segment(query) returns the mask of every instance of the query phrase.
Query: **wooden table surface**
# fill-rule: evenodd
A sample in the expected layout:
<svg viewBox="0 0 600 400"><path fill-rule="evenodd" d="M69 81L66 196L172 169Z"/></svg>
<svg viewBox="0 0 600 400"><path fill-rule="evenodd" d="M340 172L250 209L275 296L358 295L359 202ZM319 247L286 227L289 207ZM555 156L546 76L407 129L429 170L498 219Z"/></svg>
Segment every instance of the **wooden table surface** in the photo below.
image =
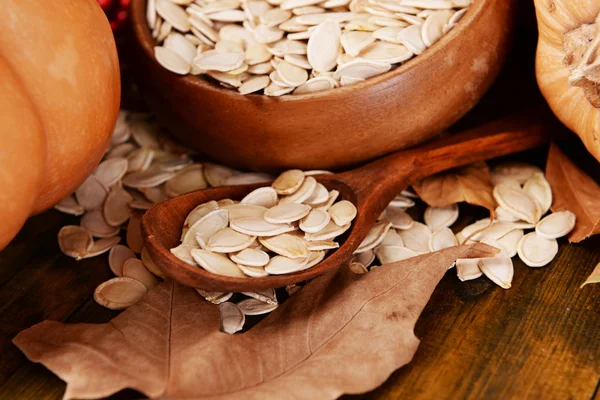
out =
<svg viewBox="0 0 600 400"><path fill-rule="evenodd" d="M579 286L600 260L600 236L572 246L562 239L558 255L551 264L543 268L529 268L515 258L515 271L512 289L504 291L483 277L466 283L459 282L452 269L442 280L417 324L416 334L422 341L412 363L393 374L385 384L373 392L346 398L366 400L399 399L600 399L600 285ZM55 236L62 225L78 222L76 218L50 211L30 219L18 236L0 255L0 395L0 399L61 399L65 387L64 383L41 365L29 362L10 341L19 331L47 319L71 322L104 323L118 313L98 306L92 299L93 288L111 277L106 255L78 262L61 254ZM508 64L499 82L467 120L474 121L486 119L500 108L517 108L526 106L536 97L531 56L526 56ZM598 166L583 150L577 139L563 143L569 155L584 163L591 173L600 178ZM518 36L516 54L531 55L535 40L530 31L528 35ZM545 148L519 156L543 164ZM142 398L140 393L123 391L111 398L116 399Z"/></svg>

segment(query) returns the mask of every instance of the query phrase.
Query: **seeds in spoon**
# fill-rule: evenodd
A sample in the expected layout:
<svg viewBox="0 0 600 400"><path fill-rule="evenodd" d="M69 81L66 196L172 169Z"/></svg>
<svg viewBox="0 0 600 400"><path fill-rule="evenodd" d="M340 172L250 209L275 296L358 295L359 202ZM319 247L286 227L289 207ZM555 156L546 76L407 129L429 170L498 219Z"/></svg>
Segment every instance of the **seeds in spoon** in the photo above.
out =
<svg viewBox="0 0 600 400"><path fill-rule="evenodd" d="M191 265L198 265L194 259L191 254L191 250L196 249L198 245L194 246L181 244L174 248L170 249L170 251L174 256L183 261Z"/></svg>
<svg viewBox="0 0 600 400"><path fill-rule="evenodd" d="M217 202L213 200L206 203L201 204L196 207L189 213L184 222L182 236L181 235L182 241L189 228L193 225L200 219L206 215L210 212L216 209L218 206Z"/></svg>
<svg viewBox="0 0 600 400"><path fill-rule="evenodd" d="M541 237L547 239L556 239L566 235L575 227L576 215L569 211L559 211L551 214L542 219L536 226L535 229L536 234Z"/></svg>
<svg viewBox="0 0 600 400"><path fill-rule="evenodd" d="M287 86L296 87L301 85L308 80L308 74L305 69L299 67L291 64L283 60L277 67L277 71L281 79Z"/></svg>
<svg viewBox="0 0 600 400"><path fill-rule="evenodd" d="M267 208L258 205L246 204L238 203L240 204L232 204L221 207L227 211L230 221L245 217L254 217L262 219L267 210Z"/></svg>
<svg viewBox="0 0 600 400"><path fill-rule="evenodd" d="M165 47L160 46L156 46L154 49L154 54L157 61L162 67L176 74L183 75L187 75L191 69L191 65L183 58L178 54L171 50Z"/></svg>
<svg viewBox="0 0 600 400"><path fill-rule="evenodd" d="M280 199L280 204L301 203L308 199L311 195L315 189L317 184L315 178L309 176L305 178L301 186L293 193Z"/></svg>
<svg viewBox="0 0 600 400"><path fill-rule="evenodd" d="M267 273L274 275L279 275L291 273L296 272L303 270L308 262L309 257L292 259L287 257L281 256L276 256L271 258L268 264L264 268Z"/></svg>
<svg viewBox="0 0 600 400"><path fill-rule="evenodd" d="M205 246L211 236L220 230L226 228L228 223L228 212L223 209L216 209L211 211L201 218L193 225L189 229L184 238L181 244L192 245L198 243L202 246Z"/></svg>
<svg viewBox="0 0 600 400"><path fill-rule="evenodd" d="M119 184L112 185L112 187L107 197L103 207L103 214L106 221L110 226L117 227L127 222L131 213L130 204L133 200L133 197Z"/></svg>
<svg viewBox="0 0 600 400"><path fill-rule="evenodd" d="M306 240L311 241L322 241L335 238L335 237L339 236L343 233L350 228L351 224L348 224L343 226L339 226L330 220L327 225L323 229L316 233L306 233L305 236Z"/></svg>

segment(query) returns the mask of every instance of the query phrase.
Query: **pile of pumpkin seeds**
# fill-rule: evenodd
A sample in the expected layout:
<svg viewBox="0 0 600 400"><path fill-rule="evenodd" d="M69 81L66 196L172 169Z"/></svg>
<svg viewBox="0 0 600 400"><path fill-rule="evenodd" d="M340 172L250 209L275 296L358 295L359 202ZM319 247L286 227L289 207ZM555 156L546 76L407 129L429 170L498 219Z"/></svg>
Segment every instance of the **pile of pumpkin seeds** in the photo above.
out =
<svg viewBox="0 0 600 400"><path fill-rule="evenodd" d="M261 93L270 96L279 96L290 93L310 93L353 84L384 73L420 54L435 43L458 23L467 11L473 0L147 0L147 22L158 45L154 48L156 60L165 68L176 74L207 75L226 87L236 89L242 94Z"/></svg>
<svg viewBox="0 0 600 400"><path fill-rule="evenodd" d="M330 191L310 175L320 174L325 171L303 171L296 169L286 171L277 177L270 186L261 187L252 191L240 201L228 199L204 203L192 210L185 220L180 245L170 250L176 257L192 265L197 265L214 274L235 277L261 277L293 273L311 268L323 260L328 250L338 248L339 244L332 240L347 231L357 214L357 208L347 200L336 202L340 192L334 190Z"/></svg>
<svg viewBox="0 0 600 400"><path fill-rule="evenodd" d="M423 217L424 223L413 220L406 210L415 204L416 194L406 191L391 202L357 250L351 268L360 274L377 267L375 260L382 264L392 263L427 253L462 244L481 242L500 249L500 253L496 257L476 259L458 259L455 264L458 278L462 281L476 279L483 275L504 289L510 288L514 272L512 257L518 256L529 267L542 267L551 262L558 252L557 239L568 234L575 227L575 216L570 210L547 214L552 203L552 189L539 167L519 162L500 164L491 170L491 177L494 184L493 195L498 205L495 211L496 219L485 218L477 221L454 234L450 228L459 218L459 204L452 204L445 207L427 207Z"/></svg>
<svg viewBox="0 0 600 400"><path fill-rule="evenodd" d="M58 242L63 253L78 260L97 256L109 252L108 260L110 268L116 277L98 286L93 296L99 304L112 309L123 309L139 301L165 277L153 263L144 247L140 229L141 215L150 207L171 197L212 186L274 182L269 186L257 189L239 202L227 199L200 205L189 216L182 237L184 244L189 240L202 256L186 259L210 270L215 265L206 263L206 254L227 254L247 279L267 273L288 273L292 270L267 267L273 259L301 260L292 256L291 249L309 252L295 268L307 268L320 261L326 251L339 247L333 238L347 229L357 211L348 201L337 202L337 192L322 187L311 177L328 171L288 171L278 178L260 173L244 173L218 164L194 162L191 152L171 141L149 116L121 111L111 143L101 163L75 193L56 205L57 210L81 217L79 225L66 225L58 232ZM506 163L491 169L497 219L482 219L454 234L450 227L458 220L459 206L455 204L444 207L429 207L424 211L423 223L413 220L409 213L419 199L413 191L405 190L392 200L356 251L350 268L357 273L364 273L380 265L405 259L459 244L477 241L489 244L502 250L497 257L473 260L456 260L456 273L463 282L484 275L503 288L510 288L514 271L511 258L518 255L524 263L532 267L546 266L559 250L556 239L569 233L575 225L575 216L567 210L546 215L552 202L552 190L540 168L522 163ZM196 291L206 299L220 306L223 332L233 333L243 328L245 316L264 314L274 310L279 303L274 289L239 294ZM197 223L212 212L222 218L226 210L228 224L219 235L206 235ZM254 217L261 215L260 226L294 227L293 231L267 236L257 234ZM237 223L235 217L249 210L259 210L247 220ZM302 284L285 287L288 296L300 288ZM126 231L126 245L119 244L122 230ZM243 249L247 242L238 238L259 237ZM287 208L293 209L293 219L287 217ZM280 254L271 258L267 251ZM267 211L272 214L266 221Z"/></svg>

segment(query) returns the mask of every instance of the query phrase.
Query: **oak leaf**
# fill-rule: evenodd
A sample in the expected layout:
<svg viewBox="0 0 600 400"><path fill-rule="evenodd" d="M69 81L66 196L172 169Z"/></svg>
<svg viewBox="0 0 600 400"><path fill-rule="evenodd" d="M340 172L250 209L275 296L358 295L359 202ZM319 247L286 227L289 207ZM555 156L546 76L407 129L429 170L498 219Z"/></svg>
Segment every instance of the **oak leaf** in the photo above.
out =
<svg viewBox="0 0 600 400"><path fill-rule="evenodd" d="M192 289L168 280L148 294L145 300L131 307L106 324L65 324L47 320L20 333L13 341L32 361L42 363L67 383L64 399L105 397L125 388L135 389L152 398L237 399L334 399L345 393L361 393L372 389L383 383L394 370L410 362L419 344L413 332L414 325L438 282L455 259L490 257L497 251L483 243L446 249L382 267L363 275L355 274L345 267L314 279L265 319L245 333L230 335L220 332L218 307L204 300Z"/></svg>
<svg viewBox="0 0 600 400"><path fill-rule="evenodd" d="M483 162L479 162L455 169L426 178L413 184L413 187L421 199L431 206L436 207L442 207L461 202L466 202L470 204L484 207L491 211L496 208L496 204L492 194L493 189L488 166Z"/></svg>
<svg viewBox="0 0 600 400"><path fill-rule="evenodd" d="M556 144L552 143L550 147L546 168L546 176L552 189L553 201L551 208L553 212L564 210L569 210L576 215L576 224L568 239L570 243L577 243L593 235L600 233L600 185L572 162L559 148Z"/></svg>

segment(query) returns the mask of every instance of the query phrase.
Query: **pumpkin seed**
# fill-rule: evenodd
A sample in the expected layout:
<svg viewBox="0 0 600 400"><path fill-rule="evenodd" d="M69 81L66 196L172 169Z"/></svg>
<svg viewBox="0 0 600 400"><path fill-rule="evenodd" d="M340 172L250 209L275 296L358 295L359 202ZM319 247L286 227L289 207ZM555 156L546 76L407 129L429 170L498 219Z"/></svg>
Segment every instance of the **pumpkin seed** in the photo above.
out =
<svg viewBox="0 0 600 400"><path fill-rule="evenodd" d="M172 50L168 48L160 46L154 46L154 54L157 61L162 67L176 74L183 75L190 73L191 69L191 64L187 62L184 58Z"/></svg>
<svg viewBox="0 0 600 400"><path fill-rule="evenodd" d="M200 249L193 249L189 252L193 258L201 267L210 272L219 275L234 277L244 277L245 275L241 271L237 265L228 258L220 254Z"/></svg>
<svg viewBox="0 0 600 400"><path fill-rule="evenodd" d="M499 182L505 177L516 180L521 185L536 174L543 174L541 169L533 165L516 161L518 162L509 162L498 165L491 169L490 173L493 181Z"/></svg>
<svg viewBox="0 0 600 400"><path fill-rule="evenodd" d="M331 219L339 226L347 225L353 221L357 214L357 210L355 206L350 202L346 200L343 200L337 203L336 203L330 207L328 211L331 216Z"/></svg>
<svg viewBox="0 0 600 400"><path fill-rule="evenodd" d="M153 274L163 279L166 279L166 275L157 267L151 258L148 251L146 247L144 247L141 252L141 260L146 268Z"/></svg>
<svg viewBox="0 0 600 400"><path fill-rule="evenodd" d="M268 210L264 215L265 221L275 224L291 223L292 222L297 221L305 217L310 212L311 208L310 206L303 204L293 203L288 204L280 204L273 207Z"/></svg>
<svg viewBox="0 0 600 400"><path fill-rule="evenodd" d="M341 47L340 39L341 37L341 31L339 26L339 22L327 17L323 22L319 23L308 41L307 56L309 62L315 71L321 72L330 71L336 66L336 59ZM298 17L297 18L307 17L311 15L319 16L329 14L311 14Z"/></svg>
<svg viewBox="0 0 600 400"><path fill-rule="evenodd" d="M300 222L299 226L301 230L307 233L316 233L322 230L329 222L331 218L329 213L325 211L316 209L312 209Z"/></svg>
<svg viewBox="0 0 600 400"><path fill-rule="evenodd" d="M116 157L114 158L108 159L100 163L93 173L98 179L105 187L109 188L117 182L124 176L127 171L128 165L127 159L120 157Z"/></svg>
<svg viewBox="0 0 600 400"><path fill-rule="evenodd" d="M385 234L385 235L380 245L381 246L393 246L404 247L404 243L401 237L396 231L393 227Z"/></svg>
<svg viewBox="0 0 600 400"><path fill-rule="evenodd" d="M393 228L403 230L410 229L413 225L414 221L410 215L404 211L404 208L398 207L388 206L385 210L383 214L383 219L391 222Z"/></svg>
<svg viewBox="0 0 600 400"><path fill-rule="evenodd" d="M235 262L244 266L251 267L261 267L265 266L268 262L270 257L267 253L261 250L253 248L247 248L241 251L230 255L231 260Z"/></svg>
<svg viewBox="0 0 600 400"><path fill-rule="evenodd" d="M111 226L105 221L102 210L95 210L86 213L81 219L80 222L81 226L89 232L95 237L102 238L112 237L118 234L121 228Z"/></svg>
<svg viewBox="0 0 600 400"><path fill-rule="evenodd" d="M237 232L228 227L220 230L213 234L207 242L206 249L213 252L222 253L228 253L241 251L247 248L255 241L256 237Z"/></svg>
<svg viewBox="0 0 600 400"><path fill-rule="evenodd" d="M237 305L244 315L260 315L272 312L274 310L278 307L278 304L273 304L264 302L254 298L250 298L240 301Z"/></svg>
<svg viewBox="0 0 600 400"><path fill-rule="evenodd" d="M131 212L129 205L133 202L133 198L119 183L112 186L104 204L103 210L104 212L104 218L107 224L114 227L119 227L129 219Z"/></svg>
<svg viewBox="0 0 600 400"><path fill-rule="evenodd" d="M534 175L525 182L523 189L533 200L537 202L541 209L540 215L543 215L549 210L552 203L552 191L550 185L546 179L543 174L537 174Z"/></svg>
<svg viewBox="0 0 600 400"><path fill-rule="evenodd" d="M305 239L309 241L322 241L335 238L335 237L339 236L343 233L350 228L351 224L348 224L343 226L339 226L330 220L327 225L323 229L316 233L305 233Z"/></svg>
<svg viewBox="0 0 600 400"><path fill-rule="evenodd" d="M521 239L524 235L524 231L521 229L515 229L500 238L496 239L501 248L505 250L506 254L511 258L517 255L518 244Z"/></svg>
<svg viewBox="0 0 600 400"><path fill-rule="evenodd" d="M204 178L204 174L202 165L199 165L191 165L182 169L174 176L166 182L165 191L168 196L173 197L192 192L198 190L205 189L208 185Z"/></svg>
<svg viewBox="0 0 600 400"><path fill-rule="evenodd" d="M211 236L222 229L226 228L229 222L227 210L221 209L216 209L211 211L210 211L191 226L182 241L182 244L191 245L195 244L197 242L200 246L205 247Z"/></svg>
<svg viewBox="0 0 600 400"><path fill-rule="evenodd" d="M247 204L241 203L239 204L233 204L222 207L228 212L230 221L245 217L254 217L262 219L268 208L257 205Z"/></svg>
<svg viewBox="0 0 600 400"><path fill-rule="evenodd" d="M305 242L300 236L286 233L280 235L268 237L262 237L258 240L264 247L275 253L286 257L292 259L300 258L305 259L308 255L309 251Z"/></svg>
<svg viewBox="0 0 600 400"><path fill-rule="evenodd" d="M535 202L522 189L518 189L505 184L499 184L494 187L493 192L494 199L496 200L501 207L511 214L529 223L536 223L539 221L541 214L541 210Z"/></svg>
<svg viewBox="0 0 600 400"><path fill-rule="evenodd" d="M145 267L142 261L134 258L131 258L124 262L123 269L123 276L131 278L136 280L142 283L148 290L152 290L154 287L158 286L159 282L155 276Z"/></svg>
<svg viewBox="0 0 600 400"><path fill-rule="evenodd" d="M446 24L450 19L455 12L451 10L442 10L433 13L427 17L421 28L421 36L426 46L430 47L441 38L444 34L443 29Z"/></svg>
<svg viewBox="0 0 600 400"><path fill-rule="evenodd" d="M214 304L218 305L227 301L233 296L233 293L217 292L209 292L196 288L197 293L201 296L206 300Z"/></svg>
<svg viewBox="0 0 600 400"><path fill-rule="evenodd" d="M520 239L518 246L518 254L521 260L527 265L531 267L541 267L546 265L553 260L558 251L558 242L554 239L548 239L541 237L534 232L531 232Z"/></svg>
<svg viewBox="0 0 600 400"><path fill-rule="evenodd" d="M459 245L456 237L450 228L444 227L433 232L429 244L429 248L432 252Z"/></svg>
<svg viewBox="0 0 600 400"><path fill-rule="evenodd" d="M367 267L366 267L362 264L358 262L351 262L349 266L350 271L351 271L356 274L364 274L368 272Z"/></svg>
<svg viewBox="0 0 600 400"><path fill-rule="evenodd" d="M511 258L501 254L494 257L477 259L477 265L482 272L491 280L499 286L505 289L510 289L514 273L514 267Z"/></svg>
<svg viewBox="0 0 600 400"><path fill-rule="evenodd" d="M134 279L126 277L118 277L109 280L99 285L94 292L94 299L96 302L104 307L114 310L121 310L133 305L146 296L147 289L142 283Z"/></svg>
<svg viewBox="0 0 600 400"><path fill-rule="evenodd" d="M272 188L276 190L277 194L284 195L288 195L293 193L298 190L304 181L305 177L304 172L300 170L296 169L292 169L284 172L275 179L272 184Z"/></svg>
<svg viewBox="0 0 600 400"><path fill-rule="evenodd" d="M483 275L478 265L478 259L457 259L455 263L458 278L462 281L466 281L476 279Z"/></svg>
<svg viewBox="0 0 600 400"><path fill-rule="evenodd" d="M219 304L219 308L221 320L221 331L226 333L233 334L237 332L242 329L245 322L245 316L235 303L228 302L224 302Z"/></svg>
<svg viewBox="0 0 600 400"><path fill-rule="evenodd" d="M374 252L381 264L387 264L400 261L417 256L418 256L418 253L410 249L405 247L393 246L378 246Z"/></svg>
<svg viewBox="0 0 600 400"><path fill-rule="evenodd" d="M183 227L181 239L183 240L190 227L196 223L200 219L206 215L210 212L218 208L218 204L215 200L204 203L197 206L189 213L184 222ZM232 212L228 210L229 215L231 216Z"/></svg>
<svg viewBox="0 0 600 400"><path fill-rule="evenodd" d="M75 192L75 197L79 205L85 210L93 210L101 207L108 195L108 190L102 182L94 175L90 175Z"/></svg>
<svg viewBox="0 0 600 400"><path fill-rule="evenodd" d="M135 253L125 246L117 244L111 248L108 259L110 268L113 273L118 277L123 276L123 266L125 262L129 259L136 258Z"/></svg>
<svg viewBox="0 0 600 400"><path fill-rule="evenodd" d="M458 218L459 214L458 204L452 204L444 207L427 207L424 214L424 220L427 225L432 231L436 231L439 229L452 226Z"/></svg>
<svg viewBox="0 0 600 400"><path fill-rule="evenodd" d="M284 256L279 255L271 258L269 262L264 268L267 273L274 275L288 274L304 270L308 262L309 257L292 259Z"/></svg>
<svg viewBox="0 0 600 400"><path fill-rule="evenodd" d="M405 247L413 250L418 253L429 253L429 244L432 238L432 233L428 226L419 222L414 222L411 228L398 231L403 240Z"/></svg>
<svg viewBox="0 0 600 400"><path fill-rule="evenodd" d="M197 246L187 245L182 244L174 248L170 249L170 252L174 255L179 259L191 265L198 265L194 259L191 254L191 250L199 248Z"/></svg>
<svg viewBox="0 0 600 400"><path fill-rule="evenodd" d="M60 201L57 205L53 206L57 210L64 213L76 216L81 216L86 212L77 201L73 195L71 195Z"/></svg>
<svg viewBox="0 0 600 400"><path fill-rule="evenodd" d="M298 189L293 193L287 196L283 196L280 200L280 204L301 203L307 200L311 195L315 189L317 184L316 180L312 177L306 177Z"/></svg>
<svg viewBox="0 0 600 400"><path fill-rule="evenodd" d="M74 258L78 260L82 259L93 245L93 239L91 234L86 230L80 226L66 225L61 228L58 234L58 241L61 251L66 255Z"/></svg>
<svg viewBox="0 0 600 400"><path fill-rule="evenodd" d="M339 244L338 243L333 241L334 240L309 240L311 241L307 241L307 246L308 250L312 251L327 250L332 249L339 248Z"/></svg>
<svg viewBox="0 0 600 400"><path fill-rule="evenodd" d="M262 237L263 236L274 236L295 230L294 226L287 224L273 224L266 221L262 218L256 217L242 217L232 220L230 223L231 228L239 232L254 236Z"/></svg>
<svg viewBox="0 0 600 400"><path fill-rule="evenodd" d="M246 275L250 277L259 277L257 278L269 276L269 273L265 271L264 267L248 266L242 264L238 264L238 266L242 272Z"/></svg>
<svg viewBox="0 0 600 400"><path fill-rule="evenodd" d="M575 227L576 215L569 211L559 211L551 214L542 219L541 221L536 224L535 229L536 234L542 238L549 239L556 239L567 235Z"/></svg>
<svg viewBox="0 0 600 400"><path fill-rule="evenodd" d="M375 224L370 230L365 238L361 243L354 253L358 254L363 252L374 248L380 244L391 227L391 222L386 221L382 221Z"/></svg>
<svg viewBox="0 0 600 400"><path fill-rule="evenodd" d="M120 242L121 238L119 237L112 237L108 238L105 238L94 241L92 246L87 252L83 258L91 258L103 254L111 249Z"/></svg>

